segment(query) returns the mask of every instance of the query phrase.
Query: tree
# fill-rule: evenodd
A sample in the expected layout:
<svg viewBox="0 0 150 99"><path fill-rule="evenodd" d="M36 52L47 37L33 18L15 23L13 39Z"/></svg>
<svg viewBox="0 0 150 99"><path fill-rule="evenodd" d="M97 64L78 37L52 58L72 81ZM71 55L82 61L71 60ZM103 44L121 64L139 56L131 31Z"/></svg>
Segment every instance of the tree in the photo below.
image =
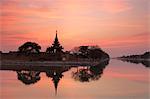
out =
<svg viewBox="0 0 150 99"><path fill-rule="evenodd" d="M80 46L79 48L79 52L80 52L84 55L86 55L88 52L88 46Z"/></svg>
<svg viewBox="0 0 150 99"><path fill-rule="evenodd" d="M96 49L89 49L88 53L88 57L94 59L108 58L109 58L109 55L103 51L99 48L94 48Z"/></svg>
<svg viewBox="0 0 150 99"><path fill-rule="evenodd" d="M41 46L34 42L27 42L25 43L18 48L18 52L21 53L29 54L34 53L40 53L41 47Z"/></svg>
<svg viewBox="0 0 150 99"><path fill-rule="evenodd" d="M140 56L145 59L150 59L150 52L146 52L142 55Z"/></svg>
<svg viewBox="0 0 150 99"><path fill-rule="evenodd" d="M77 48L75 48L79 50L75 52L79 53L78 54L77 56L82 57L80 58L85 58L98 59L105 58L109 58L109 55L102 50L102 49L97 46L80 46Z"/></svg>

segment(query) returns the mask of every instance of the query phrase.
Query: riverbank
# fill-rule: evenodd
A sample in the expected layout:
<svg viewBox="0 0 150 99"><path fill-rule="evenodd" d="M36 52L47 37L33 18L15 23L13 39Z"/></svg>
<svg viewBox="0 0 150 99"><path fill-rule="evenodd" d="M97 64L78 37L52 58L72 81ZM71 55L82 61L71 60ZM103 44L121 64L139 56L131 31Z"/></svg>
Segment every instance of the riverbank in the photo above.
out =
<svg viewBox="0 0 150 99"><path fill-rule="evenodd" d="M142 64L146 67L150 67L150 59L138 58L115 58L124 62L128 62L136 64Z"/></svg>
<svg viewBox="0 0 150 99"><path fill-rule="evenodd" d="M5 61L0 61L0 66L1 64L0 69L3 70L47 70L51 68L52 67L73 67L84 66L88 67L86 66L95 66L103 62L108 61L110 60L108 58L107 60L103 60L91 61L42 61L44 62L38 61L13 61L9 60Z"/></svg>

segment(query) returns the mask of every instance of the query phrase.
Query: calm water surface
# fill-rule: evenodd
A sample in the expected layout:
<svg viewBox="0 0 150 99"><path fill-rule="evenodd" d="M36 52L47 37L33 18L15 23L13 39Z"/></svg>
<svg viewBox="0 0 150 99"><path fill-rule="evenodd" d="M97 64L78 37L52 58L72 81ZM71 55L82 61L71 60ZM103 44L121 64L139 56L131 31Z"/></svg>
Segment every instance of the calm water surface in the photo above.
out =
<svg viewBox="0 0 150 99"><path fill-rule="evenodd" d="M107 66L103 66L96 68L82 67L74 68L76 67L69 68L71 67L65 68L54 68L53 67L51 71L43 72L30 72L34 77L37 76L37 78L31 80L29 77L27 82L26 80L22 78L28 76L26 75L22 76L22 74L30 73L28 72L23 72L19 71L18 73L15 71L7 71L1 70L0 73L0 99L150 99L150 80L149 82L150 77L149 72L150 72L150 68L143 66L145 65L139 64L135 64L124 62L117 60L110 60L108 65Z"/></svg>

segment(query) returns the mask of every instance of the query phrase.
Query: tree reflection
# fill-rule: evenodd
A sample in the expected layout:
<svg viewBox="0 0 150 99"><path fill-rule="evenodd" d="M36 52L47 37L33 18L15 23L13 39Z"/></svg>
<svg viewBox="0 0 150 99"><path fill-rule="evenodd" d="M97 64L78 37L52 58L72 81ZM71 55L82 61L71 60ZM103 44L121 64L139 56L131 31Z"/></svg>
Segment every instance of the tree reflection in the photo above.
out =
<svg viewBox="0 0 150 99"><path fill-rule="evenodd" d="M140 62L143 66L147 67L150 67L150 61L148 60L142 60L130 59L118 59L124 62L128 62L136 64L140 64Z"/></svg>
<svg viewBox="0 0 150 99"><path fill-rule="evenodd" d="M141 63L146 67L150 67L150 61L142 61Z"/></svg>
<svg viewBox="0 0 150 99"><path fill-rule="evenodd" d="M88 67L84 67L80 68L77 67L77 71L76 72L72 72L72 78L73 78L78 81L83 82L88 82L96 80L100 80L99 79L103 73L103 71L107 64L108 65L109 64L109 60L102 62L99 64L95 66Z"/></svg>
<svg viewBox="0 0 150 99"><path fill-rule="evenodd" d="M17 71L18 80L19 80L25 84L28 85L36 83L40 80L40 75L39 77L40 72L38 71L27 71L23 70L21 71Z"/></svg>
<svg viewBox="0 0 150 99"><path fill-rule="evenodd" d="M81 82L89 82L91 77L91 75L88 68L87 69L83 68L81 70L81 67L78 71L77 69L77 72L73 72L73 73L72 77L76 80L80 81Z"/></svg>
<svg viewBox="0 0 150 99"><path fill-rule="evenodd" d="M17 72L18 80L19 80L26 85L34 84L38 82L40 79L40 72L42 72L46 73L46 76L50 78L51 78L52 81L54 85L55 89L55 94L57 94L57 92L58 86L60 82L64 75L62 74L67 71L68 71L72 68L74 67L68 66L49 66L49 67L42 69L37 69L36 67L35 71L31 70L30 71L24 70L18 70ZM109 60L102 62L99 64L95 66L87 67L88 66L82 67L79 66L75 68L77 68L77 71L72 73L72 78L78 81L83 82L87 82L99 80L99 79L103 73L104 68L105 68L107 64L108 66Z"/></svg>

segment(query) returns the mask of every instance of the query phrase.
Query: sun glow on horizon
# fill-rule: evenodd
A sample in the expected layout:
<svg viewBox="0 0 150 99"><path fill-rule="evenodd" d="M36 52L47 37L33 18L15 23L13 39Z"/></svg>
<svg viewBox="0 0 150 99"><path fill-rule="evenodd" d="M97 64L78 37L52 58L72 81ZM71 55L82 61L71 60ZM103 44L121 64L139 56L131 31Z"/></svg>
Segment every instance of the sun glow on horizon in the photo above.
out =
<svg viewBox="0 0 150 99"><path fill-rule="evenodd" d="M27 41L31 41L39 43L42 47L42 51L45 51L47 47L51 45L55 36L55 30L58 30L58 36L61 44L64 46L65 50L69 50L76 46L85 45L98 45L102 48L107 51L112 55L119 55L123 52L129 52L129 49L137 49L131 52L139 53L149 49L148 46L149 33L148 28L148 20L149 16L148 11L148 0L98 0L94 1L88 0L41 0L43 1L37 0L27 0L23 1L13 0L1 0L2 5L1 6L1 46L0 50L5 51L16 50L19 46Z"/></svg>

